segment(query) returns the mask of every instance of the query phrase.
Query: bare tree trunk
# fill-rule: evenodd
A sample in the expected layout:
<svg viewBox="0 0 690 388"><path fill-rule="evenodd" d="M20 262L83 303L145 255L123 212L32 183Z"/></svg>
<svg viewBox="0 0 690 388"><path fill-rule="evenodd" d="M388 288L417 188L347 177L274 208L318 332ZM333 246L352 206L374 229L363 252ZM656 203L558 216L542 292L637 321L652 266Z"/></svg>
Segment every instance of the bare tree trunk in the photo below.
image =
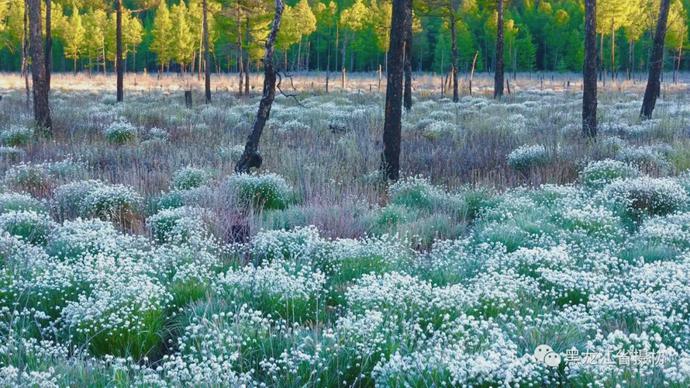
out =
<svg viewBox="0 0 690 388"><path fill-rule="evenodd" d="M412 15L410 11L406 16L404 28L404 86L403 104L406 111L410 110L412 106L412 69L411 65L412 45ZM411 9L411 5L406 6ZM406 0L409 1L413 0Z"/></svg>
<svg viewBox="0 0 690 388"><path fill-rule="evenodd" d="M615 81L616 77L616 70L617 72L615 61L615 25L613 20L612 19L611 42L611 78L612 82Z"/></svg>
<svg viewBox="0 0 690 388"><path fill-rule="evenodd" d="M583 132L585 136L595 138L597 133L597 58L596 35L596 0L585 0L585 56L583 74L583 109L582 113L583 127Z"/></svg>
<svg viewBox="0 0 690 388"><path fill-rule="evenodd" d="M632 40L628 42L629 44L628 51L629 49L628 56L628 64L627 75L627 79L630 80L632 79L632 72L634 60L633 57L634 57L633 52L634 43Z"/></svg>
<svg viewBox="0 0 690 388"><path fill-rule="evenodd" d="M46 13L45 20L46 18L45 35L45 58L46 76L47 88L50 92L51 82L52 56L52 34L51 23L52 19L51 0L45 0L46 9Z"/></svg>
<svg viewBox="0 0 690 388"><path fill-rule="evenodd" d="M203 0L202 4L203 18L203 38L204 60L205 86L205 91L206 103L211 103L211 92L210 69L209 40L208 28L207 15L207 0Z"/></svg>
<svg viewBox="0 0 690 388"><path fill-rule="evenodd" d="M678 82L678 75L680 68L682 56L682 45L678 47L678 53L676 59L676 63L674 69L673 78L673 82L676 83Z"/></svg>
<svg viewBox="0 0 690 388"><path fill-rule="evenodd" d="M25 84L26 98L26 104L27 108L29 107L31 90L30 88L28 74L28 59L29 39L29 35L28 28L29 30L28 15L28 1L24 0L24 12L22 38L22 73L24 77Z"/></svg>
<svg viewBox="0 0 690 388"><path fill-rule="evenodd" d="M469 94L472 95L472 87L474 72L475 74L476 63L478 56L479 51L476 51L473 60L470 74L469 83Z"/></svg>
<svg viewBox="0 0 690 388"><path fill-rule="evenodd" d="M50 130L52 126L48 96L49 92L45 61L45 54L43 41L43 37L41 7L41 0L28 0L27 3L29 10L29 28L32 68L33 94L33 100L34 118L38 126Z"/></svg>
<svg viewBox="0 0 690 388"><path fill-rule="evenodd" d="M411 0L393 0L390 40L388 58L389 66L387 76L387 84L383 138L383 149L381 169L388 180L397 180L399 176L400 165L401 123L402 110L404 59L405 24L411 16Z"/></svg>
<svg viewBox="0 0 690 388"><path fill-rule="evenodd" d="M238 1L236 10L237 14L237 35L238 57L238 74L239 78L238 87L238 95L242 97L243 91L243 81L244 73L243 75L244 68L243 61L242 38L241 18L240 13L239 3Z"/></svg>
<svg viewBox="0 0 690 388"><path fill-rule="evenodd" d="M248 49L249 49L249 20L248 15L245 19L245 48L246 46L245 55L246 57L244 63L244 75L245 79L244 88L244 92L246 96L249 96L250 84L250 79L249 75L250 67L250 61ZM282 10L282 4L281 7Z"/></svg>
<svg viewBox="0 0 690 388"><path fill-rule="evenodd" d="M650 119L660 90L660 79L663 63L663 57L664 43L666 34L670 0L661 0L659 13L652 51L649 62L649 74L640 115L641 119Z"/></svg>
<svg viewBox="0 0 690 388"><path fill-rule="evenodd" d="M123 79L124 75L123 70L122 56L123 52L122 41L122 0L116 0L116 57L117 87L117 102L123 102Z"/></svg>
<svg viewBox="0 0 690 388"><path fill-rule="evenodd" d="M264 79L263 92L252 131L248 138L243 154L235 167L236 173L248 173L252 167L259 168L262 163L262 158L258 152L258 148L261 135L266 122L269 118L271 107L275 97L276 81L276 75L273 62L275 40L279 30L284 6L282 0L275 0L275 12L271 30L268 37L265 48L264 65Z"/></svg>
<svg viewBox="0 0 690 388"><path fill-rule="evenodd" d="M503 10L504 0L498 0L497 9L497 29L496 52L496 56L494 84L494 98L499 98L503 96L504 88L504 57L503 53L504 39Z"/></svg>
<svg viewBox="0 0 690 388"><path fill-rule="evenodd" d="M458 81L457 77L458 69L458 55L456 31L456 22L455 15L452 13L450 22L451 26L451 40L452 62L452 68L453 96L453 102L458 102L459 100Z"/></svg>

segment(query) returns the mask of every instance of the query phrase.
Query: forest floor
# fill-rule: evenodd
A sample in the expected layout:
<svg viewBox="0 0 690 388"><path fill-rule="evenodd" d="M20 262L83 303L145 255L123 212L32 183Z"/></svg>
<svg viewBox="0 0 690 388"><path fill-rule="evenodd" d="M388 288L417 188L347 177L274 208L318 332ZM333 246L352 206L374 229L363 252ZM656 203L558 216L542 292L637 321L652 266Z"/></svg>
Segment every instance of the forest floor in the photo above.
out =
<svg viewBox="0 0 690 388"><path fill-rule="evenodd" d="M260 147L265 165L253 175L232 174L258 106L260 74L251 75L252 96L237 97L237 76L213 76L213 103L204 104L197 76L127 74L124 103L115 103L113 76L54 75L51 96L53 135L34 132L20 75L0 74L0 378L0 385L49 385L364 386L517 385L688 386L690 382L690 115L688 74L681 74L680 83L665 83L652 120L639 121L644 81L607 82L599 91L599 134L596 141L582 139L579 74L521 74L510 80L511 94L499 101L491 98L492 77L476 74L471 95L464 75L458 104L441 95L441 76L416 76L413 109L403 115L401 164L403 180L385 187L379 175L384 98L375 73L350 75L343 91L336 73L325 93L325 74L297 74L283 80L283 90L297 97L277 96ZM194 89L194 106L185 108L182 90Z"/></svg>

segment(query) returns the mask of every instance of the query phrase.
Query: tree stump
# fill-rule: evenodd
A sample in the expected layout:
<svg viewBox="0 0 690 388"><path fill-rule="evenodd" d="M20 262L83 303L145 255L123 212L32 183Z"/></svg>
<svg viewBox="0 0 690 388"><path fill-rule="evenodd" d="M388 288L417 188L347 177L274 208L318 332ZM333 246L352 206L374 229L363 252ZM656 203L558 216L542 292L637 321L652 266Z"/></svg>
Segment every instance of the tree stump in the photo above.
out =
<svg viewBox="0 0 690 388"><path fill-rule="evenodd" d="M188 108L192 108L192 94L191 90L187 90L189 91L184 91L185 105Z"/></svg>

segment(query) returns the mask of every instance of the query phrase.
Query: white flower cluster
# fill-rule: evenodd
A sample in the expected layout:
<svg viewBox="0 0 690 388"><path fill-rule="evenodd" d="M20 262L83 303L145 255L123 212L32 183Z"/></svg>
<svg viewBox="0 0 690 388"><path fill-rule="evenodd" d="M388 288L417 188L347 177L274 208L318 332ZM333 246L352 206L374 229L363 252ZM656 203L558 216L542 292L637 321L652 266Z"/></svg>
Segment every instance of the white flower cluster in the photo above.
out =
<svg viewBox="0 0 690 388"><path fill-rule="evenodd" d="M507 162L509 166L519 171L526 171L534 167L538 167L547 163L552 159L547 149L542 145L523 145L510 152L507 156Z"/></svg>

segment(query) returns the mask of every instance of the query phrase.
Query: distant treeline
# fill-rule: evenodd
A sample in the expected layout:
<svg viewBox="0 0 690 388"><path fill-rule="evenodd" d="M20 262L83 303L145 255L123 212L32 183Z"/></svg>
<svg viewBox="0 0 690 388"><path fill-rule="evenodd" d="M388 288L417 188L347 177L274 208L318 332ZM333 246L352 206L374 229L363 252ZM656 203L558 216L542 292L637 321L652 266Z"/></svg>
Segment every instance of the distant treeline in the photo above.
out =
<svg viewBox="0 0 690 388"><path fill-rule="evenodd" d="M385 71L391 15L391 0L340 0L334 1L288 0L277 42L277 66L289 70L376 71L380 67ZM505 71L551 70L581 71L584 57L584 7L581 0L512 0L505 4ZM476 71L493 71L496 34L496 0L420 0L414 2L412 65L415 71L448 72L451 64L451 23L455 24L460 71L469 70L476 54ZM123 21L124 64L126 71L199 71L202 27L201 1L126 0ZM112 1L92 0L52 1L52 63L54 71L113 71L115 56L115 15ZM212 71L236 71L260 68L263 45L270 26L273 7L271 0L208 0ZM660 0L598 0L597 25L600 68L624 78L630 71L646 70ZM0 71L21 71L25 35L24 0L0 1ZM690 65L683 57L688 34L690 0L672 0L664 63L667 69L689 69Z"/></svg>

